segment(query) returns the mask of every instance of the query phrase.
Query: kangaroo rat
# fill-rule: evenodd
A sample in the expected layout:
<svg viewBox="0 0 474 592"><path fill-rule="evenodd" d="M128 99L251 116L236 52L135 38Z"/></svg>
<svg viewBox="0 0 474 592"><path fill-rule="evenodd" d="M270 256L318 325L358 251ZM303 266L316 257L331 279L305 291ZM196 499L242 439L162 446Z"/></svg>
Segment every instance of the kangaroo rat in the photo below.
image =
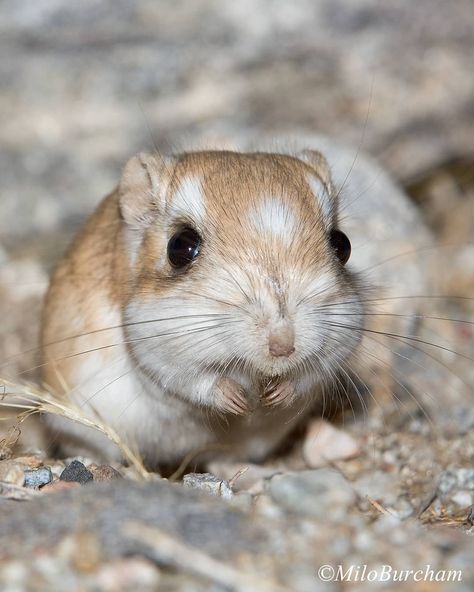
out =
<svg viewBox="0 0 474 592"><path fill-rule="evenodd" d="M270 453L311 408L336 387L341 367L346 368L360 341L360 332L347 327L364 325L363 287L357 275L345 265L352 249L348 238L339 228L338 195L333 186L327 161L318 151L305 150L294 156L261 152L202 151L169 156L142 153L128 161L117 191L106 197L78 235L52 277L44 309L42 329L43 382L59 396L68 396L88 415L108 423L151 464L177 462L186 454L212 442L227 445L234 458L260 460ZM101 434L58 417L48 418L66 450L84 450L109 461L121 457L117 448Z"/></svg>

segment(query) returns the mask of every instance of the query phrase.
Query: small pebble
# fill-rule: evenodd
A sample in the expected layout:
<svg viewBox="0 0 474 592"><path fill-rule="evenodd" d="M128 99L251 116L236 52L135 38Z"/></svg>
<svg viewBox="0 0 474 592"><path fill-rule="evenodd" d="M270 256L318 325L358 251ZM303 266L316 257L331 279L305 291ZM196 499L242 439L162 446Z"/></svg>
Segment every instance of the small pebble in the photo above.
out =
<svg viewBox="0 0 474 592"><path fill-rule="evenodd" d="M63 491L80 487L80 483L73 481L56 481L56 482L48 484L41 488L41 492L54 493Z"/></svg>
<svg viewBox="0 0 474 592"><path fill-rule="evenodd" d="M34 470L24 470L24 486L34 488L38 488L47 484L52 481L53 477L50 467L45 466Z"/></svg>
<svg viewBox="0 0 474 592"><path fill-rule="evenodd" d="M24 471L24 467L20 464L14 461L10 460L4 460L0 462L0 481L8 483L19 486L23 486L25 478Z"/></svg>
<svg viewBox="0 0 474 592"><path fill-rule="evenodd" d="M103 464L105 465L101 465L94 467L91 471L95 482L100 482L113 480L118 479L122 479L122 475L115 469L112 466Z"/></svg>
<svg viewBox="0 0 474 592"><path fill-rule="evenodd" d="M83 485L93 480L93 474L86 468L84 464L79 461L74 460L63 471L60 476L60 480L70 482L77 482Z"/></svg>
<svg viewBox="0 0 474 592"><path fill-rule="evenodd" d="M185 487L204 490L214 495L219 496L225 499L231 499L234 495L232 489L227 481L219 479L210 473L189 473L183 477L183 484Z"/></svg>
<svg viewBox="0 0 474 592"><path fill-rule="evenodd" d="M323 419L318 419L311 422L306 435L303 447L303 457L308 467L313 468L319 468L327 465L330 461L347 459L352 458L360 454L360 448L357 442L346 432L337 428L327 421Z"/></svg>

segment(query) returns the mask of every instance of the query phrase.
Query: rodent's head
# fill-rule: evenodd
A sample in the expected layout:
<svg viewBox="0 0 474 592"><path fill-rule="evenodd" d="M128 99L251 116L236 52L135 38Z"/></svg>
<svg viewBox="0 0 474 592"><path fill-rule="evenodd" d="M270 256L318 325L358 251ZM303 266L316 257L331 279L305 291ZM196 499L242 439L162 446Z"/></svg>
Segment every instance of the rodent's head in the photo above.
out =
<svg viewBox="0 0 474 592"><path fill-rule="evenodd" d="M192 398L193 381L199 376L226 376L237 376L240 383L255 384L273 380L289 380L301 391L328 380L353 352L359 340L359 332L346 327L360 325L362 309L355 277L344 266L350 253L350 242L338 229L338 206L327 163L320 153L308 150L297 156L263 153L211 152L207 151L168 157L141 154L127 163L119 190L121 211L131 270L130 296L125 307L127 337L136 362L151 376L171 391L189 391L186 395ZM199 391L198 399L205 401L206 395Z"/></svg>

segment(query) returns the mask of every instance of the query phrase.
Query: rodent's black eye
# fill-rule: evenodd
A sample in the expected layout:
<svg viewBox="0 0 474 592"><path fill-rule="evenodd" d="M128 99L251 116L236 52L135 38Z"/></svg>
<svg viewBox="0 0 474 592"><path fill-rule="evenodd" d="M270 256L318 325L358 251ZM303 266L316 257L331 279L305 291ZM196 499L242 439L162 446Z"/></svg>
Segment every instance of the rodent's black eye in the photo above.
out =
<svg viewBox="0 0 474 592"><path fill-rule="evenodd" d="M342 264L345 265L350 258L351 250L351 244L349 239L342 231L336 230L332 230L330 233L330 243L332 247L335 251L336 255Z"/></svg>
<svg viewBox="0 0 474 592"><path fill-rule="evenodd" d="M190 264L199 254L202 241L201 237L192 227L184 227L177 231L170 239L168 243L167 250L168 259L173 267L178 268L182 268Z"/></svg>

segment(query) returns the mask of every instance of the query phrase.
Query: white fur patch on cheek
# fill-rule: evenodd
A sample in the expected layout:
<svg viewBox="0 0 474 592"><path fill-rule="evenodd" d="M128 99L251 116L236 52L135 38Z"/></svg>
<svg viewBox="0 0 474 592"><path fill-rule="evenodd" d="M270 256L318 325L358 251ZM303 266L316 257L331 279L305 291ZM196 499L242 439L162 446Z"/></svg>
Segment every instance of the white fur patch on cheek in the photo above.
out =
<svg viewBox="0 0 474 592"><path fill-rule="evenodd" d="M336 275L329 270L324 270L319 274L315 275L305 283L302 303L298 310L296 318L296 334L300 336L296 347L302 356L315 361L316 372L306 385L300 385L304 389L309 388L311 381L316 378L317 382L331 380L338 368L347 368L346 362L355 350L359 342L362 310L362 306L356 293L349 290L341 290L341 284Z"/></svg>
<svg viewBox="0 0 474 592"><path fill-rule="evenodd" d="M308 175L308 183L320 206L326 225L330 226L335 212L334 211L335 200L330 195L326 186L319 178L314 175Z"/></svg>
<svg viewBox="0 0 474 592"><path fill-rule="evenodd" d="M248 217L250 223L255 230L259 233L270 234L282 239L292 240L298 228L298 218L283 200L276 198L268 197L260 204L249 212Z"/></svg>
<svg viewBox="0 0 474 592"><path fill-rule="evenodd" d="M172 198L169 213L171 217L189 216L199 225L204 223L206 210L201 180L197 175L189 175L181 180Z"/></svg>

